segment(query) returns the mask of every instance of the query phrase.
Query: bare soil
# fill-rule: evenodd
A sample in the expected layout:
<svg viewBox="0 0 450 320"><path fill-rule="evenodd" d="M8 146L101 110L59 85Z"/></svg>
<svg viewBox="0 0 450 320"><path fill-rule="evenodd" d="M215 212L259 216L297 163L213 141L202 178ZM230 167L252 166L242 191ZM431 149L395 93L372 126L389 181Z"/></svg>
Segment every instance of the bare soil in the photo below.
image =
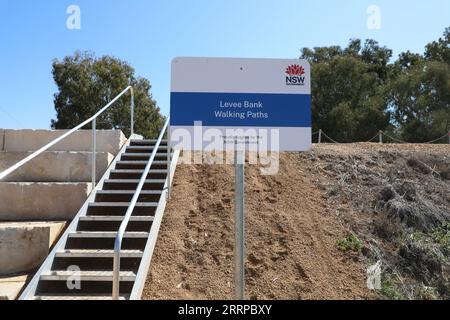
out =
<svg viewBox="0 0 450 320"><path fill-rule="evenodd" d="M246 236L247 254L246 269L247 299L309 299L446 298L448 293L448 254L444 236L436 240L436 230L450 221L450 145L438 145L322 144L305 153L282 153L280 159L280 169L278 175L264 176L256 165L246 165ZM175 177L172 197L167 206L143 296L144 299L233 299L234 197L234 171L231 165L178 165ZM380 259L383 263L383 289L376 292L369 291L366 286L366 268ZM337 243L353 234L363 246L357 250L342 250ZM419 240L404 240L420 234Z"/></svg>

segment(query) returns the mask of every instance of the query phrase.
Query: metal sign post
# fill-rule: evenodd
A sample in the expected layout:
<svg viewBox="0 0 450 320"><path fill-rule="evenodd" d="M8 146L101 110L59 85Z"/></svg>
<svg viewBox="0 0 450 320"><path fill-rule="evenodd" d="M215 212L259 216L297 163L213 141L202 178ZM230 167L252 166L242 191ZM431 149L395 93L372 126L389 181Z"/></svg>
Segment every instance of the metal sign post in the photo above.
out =
<svg viewBox="0 0 450 320"><path fill-rule="evenodd" d="M236 140L235 147L235 155L234 159L235 171L235 298L238 300L245 300L245 227L244 180L245 150L239 150L238 145Z"/></svg>

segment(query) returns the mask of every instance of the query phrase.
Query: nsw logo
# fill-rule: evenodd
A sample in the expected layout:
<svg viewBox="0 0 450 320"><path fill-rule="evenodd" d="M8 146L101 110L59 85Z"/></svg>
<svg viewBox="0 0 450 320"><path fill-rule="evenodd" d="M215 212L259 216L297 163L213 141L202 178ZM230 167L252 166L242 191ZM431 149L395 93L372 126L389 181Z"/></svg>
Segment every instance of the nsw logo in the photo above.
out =
<svg viewBox="0 0 450 320"><path fill-rule="evenodd" d="M305 71L303 67L297 64L295 64L288 67L285 72L287 74L286 79L286 85L292 85L303 86L305 83Z"/></svg>

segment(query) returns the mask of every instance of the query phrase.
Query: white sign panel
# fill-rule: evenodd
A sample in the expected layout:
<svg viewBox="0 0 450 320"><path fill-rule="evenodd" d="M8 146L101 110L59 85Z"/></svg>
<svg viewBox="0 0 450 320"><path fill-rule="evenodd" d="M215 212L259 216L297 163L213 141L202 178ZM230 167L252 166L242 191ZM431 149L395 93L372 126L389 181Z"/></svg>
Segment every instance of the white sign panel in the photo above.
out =
<svg viewBox="0 0 450 320"><path fill-rule="evenodd" d="M212 58L177 58L172 61L171 108L171 119L170 123L171 143L176 148L188 150L207 150L209 146L215 150L222 150L223 141L229 141L236 138L243 139L249 144L257 145L258 149L282 151L301 151L311 149L311 93L310 64L303 60Z"/></svg>

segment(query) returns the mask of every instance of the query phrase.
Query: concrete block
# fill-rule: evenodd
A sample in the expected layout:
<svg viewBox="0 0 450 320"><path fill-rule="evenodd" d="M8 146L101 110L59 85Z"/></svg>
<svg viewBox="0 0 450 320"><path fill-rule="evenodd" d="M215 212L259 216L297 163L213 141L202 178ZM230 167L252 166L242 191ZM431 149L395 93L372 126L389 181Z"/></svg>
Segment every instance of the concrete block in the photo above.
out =
<svg viewBox="0 0 450 320"><path fill-rule="evenodd" d="M32 270L40 266L47 256L50 248L58 237L65 226L65 222L15 222L11 223L0 223L0 258L0 275L16 274Z"/></svg>
<svg viewBox="0 0 450 320"><path fill-rule="evenodd" d="M3 151L4 149L5 135L5 131L4 129L0 129L0 151Z"/></svg>
<svg viewBox="0 0 450 320"><path fill-rule="evenodd" d="M3 179L4 182L91 182L92 153L88 152L70 152L64 151L62 152L45 152L18 169ZM0 173L32 153L0 152ZM110 164L113 159L113 155L105 152L100 152L96 154L96 176L98 182Z"/></svg>
<svg viewBox="0 0 450 320"><path fill-rule="evenodd" d="M91 183L43 183L11 182L0 182L0 221L28 221L69 220L73 218L79 210L92 190Z"/></svg>
<svg viewBox="0 0 450 320"><path fill-rule="evenodd" d="M0 300L13 300L17 299L28 278L28 275L19 275L21 276L16 276L0 277Z"/></svg>
<svg viewBox="0 0 450 320"><path fill-rule="evenodd" d="M24 152L35 151L68 131L69 130L31 130L27 129L21 130L11 130L7 129L5 132L5 140L4 151L13 152ZM49 151L92 151L92 130L79 130L49 149ZM121 130L97 130L97 152L107 152L116 155L126 139Z"/></svg>

